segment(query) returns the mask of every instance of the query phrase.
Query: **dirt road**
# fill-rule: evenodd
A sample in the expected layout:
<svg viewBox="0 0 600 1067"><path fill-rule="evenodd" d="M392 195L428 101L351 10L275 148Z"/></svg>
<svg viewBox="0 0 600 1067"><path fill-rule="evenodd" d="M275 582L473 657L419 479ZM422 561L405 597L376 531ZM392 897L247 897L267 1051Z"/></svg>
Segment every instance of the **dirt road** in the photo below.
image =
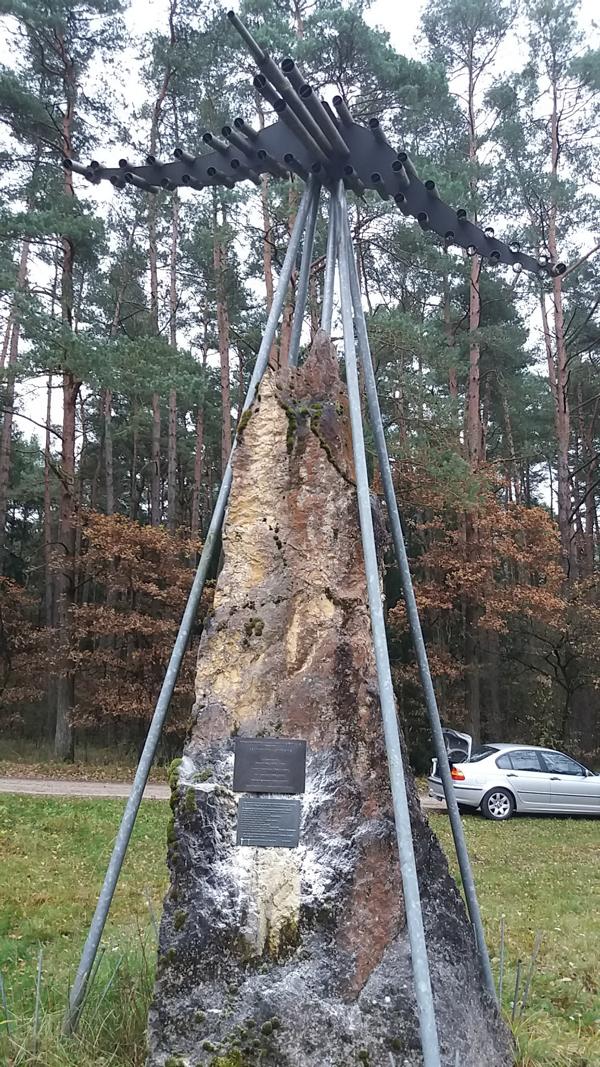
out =
<svg viewBox="0 0 600 1067"><path fill-rule="evenodd" d="M12 777L8 778L0 778L0 793L8 793L28 795L104 798L128 798L131 788L131 783L127 782L86 781L49 779L35 779ZM170 790L167 784L148 784L144 793L144 799L168 800L170 796Z"/></svg>
<svg viewBox="0 0 600 1067"><path fill-rule="evenodd" d="M128 798L131 788L131 782L82 781L53 779L35 779L12 777L0 778L0 793L8 793L26 795L66 797L111 798ZM168 800L170 796L170 788L165 784L148 784L144 793L144 799ZM446 805L427 796L421 796L422 810L429 812L433 811L446 812Z"/></svg>

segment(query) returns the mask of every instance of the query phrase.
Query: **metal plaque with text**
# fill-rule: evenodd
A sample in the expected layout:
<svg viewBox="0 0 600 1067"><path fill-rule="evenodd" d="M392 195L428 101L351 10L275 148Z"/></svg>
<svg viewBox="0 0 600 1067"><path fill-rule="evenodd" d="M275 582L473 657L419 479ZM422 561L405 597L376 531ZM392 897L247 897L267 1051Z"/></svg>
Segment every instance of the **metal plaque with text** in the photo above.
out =
<svg viewBox="0 0 600 1067"><path fill-rule="evenodd" d="M237 842L238 846L294 848L299 844L301 809L301 803L298 799L255 797L245 796L240 799L238 807Z"/></svg>
<svg viewBox="0 0 600 1067"><path fill-rule="evenodd" d="M275 738L237 738L235 744L235 753L233 783L233 791L238 792L269 793L283 793L296 794L304 792L305 786L306 754L306 742L302 740Z"/></svg>

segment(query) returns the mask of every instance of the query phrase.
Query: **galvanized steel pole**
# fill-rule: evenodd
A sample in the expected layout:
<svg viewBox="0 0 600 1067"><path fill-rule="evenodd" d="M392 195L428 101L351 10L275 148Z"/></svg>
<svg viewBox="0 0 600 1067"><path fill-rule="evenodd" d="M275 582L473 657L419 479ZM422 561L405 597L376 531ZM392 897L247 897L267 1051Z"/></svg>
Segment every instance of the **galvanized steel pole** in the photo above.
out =
<svg viewBox="0 0 600 1067"><path fill-rule="evenodd" d="M450 767L442 731L441 721L418 610L395 492L379 402L355 258L353 253L347 213L343 211L342 216L349 262L350 282L359 353L363 370L370 422L376 445L385 498L406 608L437 759L444 790L467 907L474 932L486 987L492 997L497 997L464 831L452 782Z"/></svg>
<svg viewBox="0 0 600 1067"><path fill-rule="evenodd" d="M321 317L321 328L330 335L333 312L334 289L338 239L338 216L336 196L333 192L330 197L329 220L323 288L323 299Z"/></svg>
<svg viewBox="0 0 600 1067"><path fill-rule="evenodd" d="M301 335L307 301L315 233L317 220L320 196L320 183L312 174L308 181L308 187L311 198L305 232L300 270L296 290L296 301L291 332L289 352L289 364L296 367L298 364Z"/></svg>
<svg viewBox="0 0 600 1067"><path fill-rule="evenodd" d="M70 995L69 1004L63 1023L63 1032L72 1033L76 1028L88 980L96 955L156 750L195 618L208 570L221 528L232 481L232 465L230 456L224 475L198 566L158 699L131 790L121 822ZM283 307L311 201L311 192L307 189L304 193L290 239L279 280L242 410L246 411L253 403L256 389L265 371L277 324Z"/></svg>
<svg viewBox="0 0 600 1067"><path fill-rule="evenodd" d="M343 222L346 208L343 182L339 182L336 196L339 228L339 269L345 361L357 486L357 493L378 684L389 770L407 923L411 951L415 993L418 1008L421 1042L425 1067L441 1067L440 1054L415 857L407 791L389 658L380 584L380 577L373 526L363 431L354 333L349 261L351 252L348 241L348 231Z"/></svg>

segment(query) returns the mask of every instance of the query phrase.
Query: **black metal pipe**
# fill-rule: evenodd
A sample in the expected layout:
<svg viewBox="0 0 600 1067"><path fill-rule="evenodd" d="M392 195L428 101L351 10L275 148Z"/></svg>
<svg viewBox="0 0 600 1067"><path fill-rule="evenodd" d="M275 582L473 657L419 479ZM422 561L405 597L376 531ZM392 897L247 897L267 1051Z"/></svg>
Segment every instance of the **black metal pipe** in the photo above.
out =
<svg viewBox="0 0 600 1067"><path fill-rule="evenodd" d="M371 175L371 180L374 184L377 192L381 199L385 201L389 200L389 195L385 187L381 174L378 172L373 172Z"/></svg>
<svg viewBox="0 0 600 1067"><path fill-rule="evenodd" d="M198 191L200 191L206 188L206 184L200 181L188 173L184 173L181 179L182 185L192 188Z"/></svg>
<svg viewBox="0 0 600 1067"><path fill-rule="evenodd" d="M173 153L174 157L178 160L185 163L189 166L193 166L196 161L196 157L187 152L180 147L176 147Z"/></svg>
<svg viewBox="0 0 600 1067"><path fill-rule="evenodd" d="M435 181L431 179L427 179L424 184L427 191L429 195L438 200L441 198L437 189Z"/></svg>
<svg viewBox="0 0 600 1067"><path fill-rule="evenodd" d="M207 169L207 176L210 178L215 180L215 184L222 184L230 189L234 189L235 182L227 175L213 166L209 166Z"/></svg>
<svg viewBox="0 0 600 1067"><path fill-rule="evenodd" d="M250 143L241 136L228 125L222 127L222 133L228 142L240 151L250 158L254 157L255 151Z"/></svg>
<svg viewBox="0 0 600 1067"><path fill-rule="evenodd" d="M326 158L332 153L333 149L332 145L303 103L298 94L271 58L269 56L260 64L261 72L259 78L271 83L275 88L290 110L320 148ZM254 83L257 88L257 79L255 78ZM271 97L271 103L275 106Z"/></svg>
<svg viewBox="0 0 600 1067"><path fill-rule="evenodd" d="M307 183L309 176L306 169L296 158L292 153L285 153L284 160L289 169L295 173Z"/></svg>
<svg viewBox="0 0 600 1067"><path fill-rule="evenodd" d="M69 170L81 175L91 180L91 171L89 167L86 167L79 163L67 157L63 157L63 167L67 170Z"/></svg>
<svg viewBox="0 0 600 1067"><path fill-rule="evenodd" d="M380 144L385 146L389 146L389 143L382 130L379 120L375 117L369 119L368 125L376 141Z"/></svg>
<svg viewBox="0 0 600 1067"><path fill-rule="evenodd" d="M202 137L203 142L221 154L228 157L229 153L229 147L227 143L219 138L213 135L210 131L206 131Z"/></svg>
<svg viewBox="0 0 600 1067"><path fill-rule="evenodd" d="M252 35L240 20L235 12L231 10L226 13L228 18L238 33L242 38L255 59L260 64L266 56L265 52L258 44Z"/></svg>
<svg viewBox="0 0 600 1067"><path fill-rule="evenodd" d="M345 183L355 194L360 196L364 194L365 188L363 183L352 166L348 163L344 168L344 179Z"/></svg>
<svg viewBox="0 0 600 1067"><path fill-rule="evenodd" d="M409 186L410 182L403 163L400 159L395 159L392 164L392 170L398 179L401 185L405 188Z"/></svg>
<svg viewBox="0 0 600 1067"><path fill-rule="evenodd" d="M125 175L125 179L127 183L147 192L155 194L160 191L159 187L152 184L129 170Z"/></svg>
<svg viewBox="0 0 600 1067"><path fill-rule="evenodd" d="M268 152L264 149L258 149L257 153L257 157L264 165L262 170L271 174L286 181L288 177L288 171L283 167L279 163L274 157L270 156Z"/></svg>
<svg viewBox="0 0 600 1067"><path fill-rule="evenodd" d="M300 87L299 94L301 99L333 147L334 152L343 158L347 158L349 154L348 146L325 109L322 102L316 95L311 86L305 83Z"/></svg>
<svg viewBox="0 0 600 1067"><path fill-rule="evenodd" d="M232 158L230 162L231 168L235 171L237 175L243 176L254 183L256 186L260 186L261 182L259 174L237 158Z"/></svg>
<svg viewBox="0 0 600 1067"><path fill-rule="evenodd" d="M399 191L394 194L394 199L397 205L405 216L410 214L405 195L400 191Z"/></svg>
<svg viewBox="0 0 600 1067"><path fill-rule="evenodd" d="M276 94L263 75L259 75L254 78L255 89L273 106L276 113L280 115L282 120L302 142L309 152L318 160L323 163L328 163L328 158L311 134L290 109L284 99Z"/></svg>
<svg viewBox="0 0 600 1067"><path fill-rule="evenodd" d="M343 125L348 126L353 124L353 118L346 104L340 95L335 95L332 102L342 124Z"/></svg>
<svg viewBox="0 0 600 1067"><path fill-rule="evenodd" d="M286 57L281 64L281 69L284 74L293 87L299 92L306 80L299 70L294 60L290 57Z"/></svg>
<svg viewBox="0 0 600 1067"><path fill-rule="evenodd" d="M116 189L122 190L126 187L126 183L125 179L122 179L115 175L114 175L109 178L111 183Z"/></svg>
<svg viewBox="0 0 600 1067"><path fill-rule="evenodd" d="M238 116L234 120L234 127L247 138L250 142L256 141L259 135L259 133L246 123L244 119Z"/></svg>
<svg viewBox="0 0 600 1067"><path fill-rule="evenodd" d="M418 174L408 154L404 151L398 151L398 160L402 163L410 181L418 180Z"/></svg>
<svg viewBox="0 0 600 1067"><path fill-rule="evenodd" d="M428 213L422 211L417 214L417 221L423 230L431 230Z"/></svg>

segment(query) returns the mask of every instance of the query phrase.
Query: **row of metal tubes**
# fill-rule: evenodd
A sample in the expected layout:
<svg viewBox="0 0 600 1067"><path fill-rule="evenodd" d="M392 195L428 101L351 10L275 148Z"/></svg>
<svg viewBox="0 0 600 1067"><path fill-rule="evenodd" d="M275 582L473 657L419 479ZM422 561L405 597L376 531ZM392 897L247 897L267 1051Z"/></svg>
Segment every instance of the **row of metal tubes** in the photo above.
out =
<svg viewBox="0 0 600 1067"><path fill-rule="evenodd" d="M71 1033L76 1029L89 977L92 969L145 788L184 655L188 645L209 568L221 529L232 482L232 456L230 456L225 471L197 569L137 769L131 791L123 815L70 995L69 1003L63 1024L64 1033ZM269 354L286 297L289 283L314 193L312 185L304 192L293 229L242 411L246 411L254 401L257 389L267 366Z"/></svg>
<svg viewBox="0 0 600 1067"><path fill-rule="evenodd" d="M409 804L388 649L380 583L380 573L375 540L362 420L354 328L349 261L353 254L349 242L349 230L344 224L346 205L344 185L340 181L336 191L335 205L339 226L338 264L345 361L360 523L379 695L388 763L404 900L423 1057L425 1067L440 1067L441 1062L413 840Z"/></svg>
<svg viewBox="0 0 600 1067"><path fill-rule="evenodd" d="M379 402L355 259L352 253L348 257L350 272L350 285L355 325L371 428L375 441L387 510L397 563L400 573L402 589L436 754L444 791L468 912L473 929L486 987L493 998L497 996L469 857L443 736L442 727L417 605L397 501ZM347 248L352 249L348 217L345 211L342 223L345 234Z"/></svg>

